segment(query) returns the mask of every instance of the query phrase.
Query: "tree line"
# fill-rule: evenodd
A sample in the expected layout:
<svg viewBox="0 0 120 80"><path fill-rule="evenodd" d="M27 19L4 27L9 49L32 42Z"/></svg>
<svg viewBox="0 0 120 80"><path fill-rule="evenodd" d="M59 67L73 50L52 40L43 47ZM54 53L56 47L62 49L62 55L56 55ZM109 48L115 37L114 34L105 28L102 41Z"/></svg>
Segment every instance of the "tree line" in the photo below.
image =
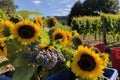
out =
<svg viewBox="0 0 120 80"><path fill-rule="evenodd" d="M15 13L17 8L19 8L17 7L19 6L14 4L14 0L0 0L0 9L5 11L5 13L9 15Z"/></svg>
<svg viewBox="0 0 120 80"><path fill-rule="evenodd" d="M70 27L71 23L73 17L86 16L99 16L101 11L103 13L108 13L115 14L119 12L119 1L117 0L86 0L82 3L81 4L80 0L78 0L73 6L71 9L70 14L69 12L68 19L67 23Z"/></svg>

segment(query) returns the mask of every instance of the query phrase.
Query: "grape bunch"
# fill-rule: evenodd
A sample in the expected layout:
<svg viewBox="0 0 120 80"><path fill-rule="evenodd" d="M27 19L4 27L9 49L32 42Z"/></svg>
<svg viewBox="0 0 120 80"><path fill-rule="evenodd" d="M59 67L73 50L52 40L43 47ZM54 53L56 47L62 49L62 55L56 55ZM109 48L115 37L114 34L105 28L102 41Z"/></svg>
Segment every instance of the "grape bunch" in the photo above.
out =
<svg viewBox="0 0 120 80"><path fill-rule="evenodd" d="M53 49L52 51L48 49L46 50L44 50L40 51L36 58L38 63L42 63L42 65L48 69L52 69L58 62L64 62L65 60L65 59L61 52L58 52L57 49Z"/></svg>
<svg viewBox="0 0 120 80"><path fill-rule="evenodd" d="M61 52L54 48L52 50L48 48L50 47L47 47L43 49L40 49L42 48L35 43L31 44L29 47L34 53L33 54L29 54L24 52L22 53L22 57L25 58L30 62L38 65L42 65L44 67L48 69L52 69L59 61L59 63L63 63L65 60L64 56Z"/></svg>
<svg viewBox="0 0 120 80"><path fill-rule="evenodd" d="M23 58L27 59L30 63L35 64L37 63L36 59L36 55L38 54L34 53L36 54L31 54L24 52L22 52L21 55Z"/></svg>

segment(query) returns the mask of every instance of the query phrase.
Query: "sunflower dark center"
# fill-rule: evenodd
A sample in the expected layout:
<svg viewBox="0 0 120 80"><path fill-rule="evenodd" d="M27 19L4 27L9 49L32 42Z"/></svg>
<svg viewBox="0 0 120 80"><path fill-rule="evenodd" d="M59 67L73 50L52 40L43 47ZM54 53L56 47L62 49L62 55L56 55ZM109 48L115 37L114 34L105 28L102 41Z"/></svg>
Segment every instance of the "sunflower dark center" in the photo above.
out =
<svg viewBox="0 0 120 80"><path fill-rule="evenodd" d="M2 46L0 46L0 50L4 51Z"/></svg>
<svg viewBox="0 0 120 80"><path fill-rule="evenodd" d="M87 54L83 54L82 53L81 58L78 62L78 64L81 70L82 69L84 71L91 71L95 68L96 64L96 63L93 57Z"/></svg>
<svg viewBox="0 0 120 80"><path fill-rule="evenodd" d="M81 39L78 37L77 36L75 42L79 45L83 44L82 43Z"/></svg>
<svg viewBox="0 0 120 80"><path fill-rule="evenodd" d="M67 36L67 40L70 40L70 38L71 37Z"/></svg>
<svg viewBox="0 0 120 80"><path fill-rule="evenodd" d="M18 33L20 37L27 39L32 38L33 37L35 33L35 29L32 27L28 25L23 25L25 26L22 26L18 29Z"/></svg>
<svg viewBox="0 0 120 80"><path fill-rule="evenodd" d="M10 31L8 27L5 27L3 31L4 36L6 37L10 36L11 32L10 34Z"/></svg>
<svg viewBox="0 0 120 80"><path fill-rule="evenodd" d="M55 40L60 39L64 38L63 37L59 32L55 37Z"/></svg>

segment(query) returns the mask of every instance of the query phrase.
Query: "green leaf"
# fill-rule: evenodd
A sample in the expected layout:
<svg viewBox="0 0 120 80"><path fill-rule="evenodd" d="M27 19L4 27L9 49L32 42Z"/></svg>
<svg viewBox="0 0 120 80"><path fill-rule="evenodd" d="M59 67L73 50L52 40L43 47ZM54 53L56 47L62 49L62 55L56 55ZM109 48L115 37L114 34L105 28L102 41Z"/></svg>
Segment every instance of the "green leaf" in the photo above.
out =
<svg viewBox="0 0 120 80"><path fill-rule="evenodd" d="M49 44L50 42L49 36L47 32L48 31L45 31L42 27L41 29L40 35L41 41L41 43L45 44Z"/></svg>
<svg viewBox="0 0 120 80"><path fill-rule="evenodd" d="M23 66L25 67L21 67L17 68L13 76L13 80L30 80L31 76L32 77L35 70L35 68L27 67L29 66Z"/></svg>
<svg viewBox="0 0 120 80"><path fill-rule="evenodd" d="M28 60L25 59L20 56L17 56L17 57L14 61L13 65L16 67L19 67L17 66L22 67L29 65L28 64Z"/></svg>
<svg viewBox="0 0 120 80"><path fill-rule="evenodd" d="M67 61L66 64L67 67L70 67L71 62L69 61Z"/></svg>
<svg viewBox="0 0 120 80"><path fill-rule="evenodd" d="M37 15L42 13L38 12L33 12L25 10L20 10L22 11L18 11L17 14L21 15L24 19L29 17L31 15Z"/></svg>

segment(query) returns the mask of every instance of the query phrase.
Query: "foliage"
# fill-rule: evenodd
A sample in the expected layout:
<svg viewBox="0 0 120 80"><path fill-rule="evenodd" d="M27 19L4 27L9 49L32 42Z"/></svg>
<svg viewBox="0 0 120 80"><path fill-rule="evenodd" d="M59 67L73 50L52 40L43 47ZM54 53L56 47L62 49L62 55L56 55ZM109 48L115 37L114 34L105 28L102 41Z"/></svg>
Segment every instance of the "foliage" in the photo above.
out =
<svg viewBox="0 0 120 80"><path fill-rule="evenodd" d="M34 68L26 67L20 67L22 68L18 68L16 71L14 77L13 75L13 80L30 80L30 79L32 76L35 70ZM22 73L22 74L21 75L21 73ZM18 77L18 75L19 75L19 76Z"/></svg>
<svg viewBox="0 0 120 80"><path fill-rule="evenodd" d="M23 17L17 14L13 14L15 15L12 15L8 17L11 22L16 23L17 23L24 20Z"/></svg>
<svg viewBox="0 0 120 80"><path fill-rule="evenodd" d="M120 18L119 17L120 15L118 15L120 14L116 15L107 14L109 15L102 14L104 15L101 15L102 26L104 27L105 32L103 32L107 35L110 35L114 38L120 37L120 31L119 33L120 28L119 23ZM105 37L105 39L106 39L106 38Z"/></svg>
<svg viewBox="0 0 120 80"><path fill-rule="evenodd" d="M68 16L68 25L70 26L71 25L72 17L77 17L84 14L82 10L84 10L81 8L83 8L81 3L79 2L81 1L77 1L71 9L71 10Z"/></svg>
<svg viewBox="0 0 120 80"><path fill-rule="evenodd" d="M79 1L77 1L71 9L71 10L68 16L68 25L71 25L71 20L73 17L86 16L100 16L101 11L102 12L104 13L108 13L115 14L119 12L119 4L118 0L86 0L82 3Z"/></svg>
<svg viewBox="0 0 120 80"><path fill-rule="evenodd" d="M25 18L29 18L31 14L32 15L38 15L42 13L38 12L33 12L25 10L20 10L22 11L18 11L17 14L20 15L25 19Z"/></svg>
<svg viewBox="0 0 120 80"><path fill-rule="evenodd" d="M40 32L41 36L40 34L41 39L41 43L44 44L49 44L50 42L50 40L48 34L46 30L43 29L45 28L41 28L42 31Z"/></svg>
<svg viewBox="0 0 120 80"><path fill-rule="evenodd" d="M118 6L118 0L85 0L85 2L83 4L84 8L86 12L86 15L96 15L94 13L96 12L94 11L100 12L100 11L104 13L118 13L119 7L118 8L119 4Z"/></svg>
<svg viewBox="0 0 120 80"><path fill-rule="evenodd" d="M35 80L37 80L41 75L44 78L48 77L51 73L52 74L66 66L65 65L63 62L65 61L64 58L63 54L60 52L64 52L64 55L66 55L66 62L72 58L69 57L73 56L70 53L72 53L72 50L70 51L69 52L67 47L65 47L63 49L61 44L59 44L59 46L61 46L61 48L57 47L56 47L58 44L53 44L52 40L49 36L53 34L51 33L50 35L48 34L49 30L46 30L50 27L41 26L34 22L34 18L33 20L27 19L24 20L20 21L16 23L12 23L12 21L9 22L5 20L6 21L2 20L0 23L0 24L4 26L0 27L3 29L0 31L3 31L7 24L8 29L3 35L2 33L0 34L5 36L4 39L6 43L7 51L8 55L6 57L10 60L4 61L4 62L0 64L0 66L3 66L9 63L13 65L15 67L15 71L12 77L13 77L14 80L20 80L18 79L27 80L34 80L31 78L35 78ZM32 29L27 30L29 28L26 28L26 30L23 30L21 32L21 40L20 37L19 32L16 31L20 31L16 29L14 34L14 28L19 29L21 29L16 27L26 27L28 26L32 28L38 27L37 30L40 30L37 39L35 39L35 42L29 44L25 43L24 45L24 42L28 41L28 43L30 39L26 39L23 43L20 42L24 40L23 38L22 40L22 36L26 37L22 34L27 31L28 32L23 34L29 35L34 34L28 31ZM48 57L47 59L46 57L46 52L43 51L47 51ZM39 69L38 69L41 65L42 67L39 73ZM62 24L58 23L57 26L62 26ZM66 30L65 26L63 27L60 28ZM12 33L7 36L5 35L8 33ZM18 33L18 36L15 37L15 34L16 34ZM45 43L46 47L40 45L44 45ZM71 56L67 56L69 55L67 54L68 52ZM46 71L47 74L46 75L44 71ZM48 63L48 58L50 59L49 61ZM48 71L51 69L53 71ZM66 38L68 37L65 34ZM41 55L43 56L41 59ZM57 64L59 64L59 66L56 65ZM57 66L56 68L55 65ZM34 36L36 36L35 34ZM51 59L50 57L51 55ZM9 27L10 26L12 27Z"/></svg>
<svg viewBox="0 0 120 80"><path fill-rule="evenodd" d="M97 7L99 7L98 2L98 0L85 0L83 4L85 11L85 15L96 15L94 14L98 15L100 15L94 12L97 11L99 12L100 9Z"/></svg>
<svg viewBox="0 0 120 80"><path fill-rule="evenodd" d="M6 17L5 11L1 10L0 11L0 20L4 19L5 21Z"/></svg>
<svg viewBox="0 0 120 80"><path fill-rule="evenodd" d="M77 30L80 34L85 34L85 35L94 33L99 34L97 33L102 33L102 26L105 26L106 34L109 35L113 35L111 36L116 37L120 36L119 29L120 29L119 26L119 22L120 18L119 17L120 15L119 14L115 15L111 14L101 14L101 16L97 17L85 17L73 18L71 27L72 27L73 30Z"/></svg>
<svg viewBox="0 0 120 80"><path fill-rule="evenodd" d="M100 17L90 17L84 16L86 17L73 18L71 27L72 27L73 30L77 30L80 34L88 35L86 34L99 33L101 30L101 25L102 25Z"/></svg>
<svg viewBox="0 0 120 80"><path fill-rule="evenodd" d="M44 26L48 29L56 27L61 29L71 31L71 28L69 26L61 24L55 17L46 17L42 19L45 21L44 22ZM50 21L49 23L50 19L55 19L55 21L54 26L51 26L50 28Z"/></svg>
<svg viewBox="0 0 120 80"><path fill-rule="evenodd" d="M108 13L115 14L119 12L119 1L117 0L98 0L99 8L98 9L104 13Z"/></svg>
<svg viewBox="0 0 120 80"><path fill-rule="evenodd" d="M5 48L2 42L0 46L1 48L2 46L1 51L2 51L6 50L7 52L7 55L5 56L8 60L1 63L0 66L4 66L4 65L9 63L13 65L15 68L15 70L12 76L13 79L16 80L40 80L42 77L42 80L46 80L46 78L63 69L64 68L71 68L72 61L73 63L74 61L78 60L80 64L80 60L81 62L82 60L81 65L74 65L79 69L80 67L83 72L85 68L88 63L89 64L91 65L86 68L93 70L94 72L94 68L92 67L96 67L96 64L98 68L95 69L95 71L97 71L96 69L100 69L100 73L97 75L98 74L94 74L92 75L96 77L95 78L101 77L103 73L103 69L106 68L108 61L108 56L104 64L106 65L104 66L102 66L102 61L103 61L99 54L95 54L95 51L91 48L85 47L80 37L81 37L79 33L83 30L85 33L88 29L88 32L93 31L92 29L92 25L96 26L98 23L100 18L96 18L96 16L93 21L91 18L86 17L84 20L85 23L83 23L87 29L83 29L78 33L77 31L73 31L70 27L60 24L56 19L54 26L49 26L49 22L46 20L50 20L52 18L43 18L45 19L40 18L46 23L41 26L35 22L35 18L31 19L27 18L28 19L24 19L21 21L16 22L18 23L14 23L11 21L7 20L3 20L0 22L1 26L1 31L0 35L2 35L0 39L6 44L6 47L7 49L8 50L2 48ZM77 60L72 59L77 55L75 54L79 55L83 54L84 57L80 59L78 55L76 59ZM85 74L90 76L91 72L91 71L88 70L89 74L84 73L83 75L85 75ZM95 61L93 60L99 60L101 61L96 61L98 62L94 64ZM93 63L92 63L90 62L91 58L92 57ZM75 79L76 78L81 77L76 75ZM87 59L87 64L86 63L84 66L84 62L86 62ZM94 24L92 23L96 21L96 23ZM81 46L81 51L79 47L79 46ZM76 23L77 26L79 22ZM84 76L84 77L89 78L89 77ZM75 21L80 21L79 20L79 17L78 20ZM80 19L81 21L83 20L81 19ZM91 21L91 22L88 21L92 20ZM100 62L101 62L100 65L99 62ZM76 72L78 70L74 71ZM73 73L76 74L78 74L77 73ZM75 66L74 69L76 68ZM84 55L85 53L85 57ZM97 55L97 59L96 57ZM101 70L100 68L101 66Z"/></svg>
<svg viewBox="0 0 120 80"><path fill-rule="evenodd" d="M0 0L0 4L2 9L5 9L7 15L11 15L15 13L16 9L17 7L18 9L18 6L14 4L14 0Z"/></svg>

